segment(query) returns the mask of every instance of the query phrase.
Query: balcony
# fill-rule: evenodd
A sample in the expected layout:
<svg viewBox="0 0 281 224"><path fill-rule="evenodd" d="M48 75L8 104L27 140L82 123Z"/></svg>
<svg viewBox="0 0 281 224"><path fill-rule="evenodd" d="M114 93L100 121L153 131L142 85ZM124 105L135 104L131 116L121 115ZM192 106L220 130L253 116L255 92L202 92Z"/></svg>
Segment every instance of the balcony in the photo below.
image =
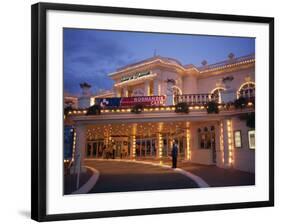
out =
<svg viewBox="0 0 281 224"><path fill-rule="evenodd" d="M211 101L215 101L217 102L219 101L219 97L217 95L213 94L205 93L207 94L191 94L175 95L174 100L175 104L177 104L183 102L184 102L190 105L204 105Z"/></svg>

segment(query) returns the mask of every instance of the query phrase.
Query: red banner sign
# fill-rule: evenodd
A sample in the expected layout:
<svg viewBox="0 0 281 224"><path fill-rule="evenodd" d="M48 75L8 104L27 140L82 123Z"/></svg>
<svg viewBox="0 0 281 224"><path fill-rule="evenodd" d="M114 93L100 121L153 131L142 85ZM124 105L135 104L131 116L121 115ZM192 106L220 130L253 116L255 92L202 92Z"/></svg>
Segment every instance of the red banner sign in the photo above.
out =
<svg viewBox="0 0 281 224"><path fill-rule="evenodd" d="M130 107L135 105L152 106L161 106L165 104L165 96L139 96L137 97L127 97L121 98L120 106L123 107Z"/></svg>

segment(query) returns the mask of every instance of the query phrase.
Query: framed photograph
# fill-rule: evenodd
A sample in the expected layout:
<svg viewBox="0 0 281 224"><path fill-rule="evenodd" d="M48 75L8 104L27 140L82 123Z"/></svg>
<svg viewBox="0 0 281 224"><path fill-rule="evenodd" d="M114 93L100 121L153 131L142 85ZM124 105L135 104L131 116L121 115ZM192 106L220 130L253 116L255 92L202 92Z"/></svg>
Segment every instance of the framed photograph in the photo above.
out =
<svg viewBox="0 0 281 224"><path fill-rule="evenodd" d="M234 144L235 148L242 148L242 141L241 130L236 130L238 131L234 131Z"/></svg>
<svg viewBox="0 0 281 224"><path fill-rule="evenodd" d="M251 149L255 149L255 130L251 130L249 131L248 132L248 138L249 148Z"/></svg>
<svg viewBox="0 0 281 224"><path fill-rule="evenodd" d="M45 221L183 212L270 206L274 206L274 84L274 18L187 12L46 3L32 5L32 220ZM242 150L248 147L254 150Z"/></svg>

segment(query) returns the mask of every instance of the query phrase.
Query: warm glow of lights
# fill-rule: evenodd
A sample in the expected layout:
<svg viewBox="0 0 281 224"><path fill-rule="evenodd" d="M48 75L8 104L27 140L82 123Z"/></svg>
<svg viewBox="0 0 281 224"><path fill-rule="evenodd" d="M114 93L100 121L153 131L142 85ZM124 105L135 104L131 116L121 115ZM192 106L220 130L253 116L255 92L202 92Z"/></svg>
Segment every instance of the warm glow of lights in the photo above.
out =
<svg viewBox="0 0 281 224"><path fill-rule="evenodd" d="M190 143L190 131L188 128L186 131L186 144L187 150L186 148L187 151L187 155L186 153L187 159L187 160L191 160L191 156Z"/></svg>
<svg viewBox="0 0 281 224"><path fill-rule="evenodd" d="M76 148L76 133L75 129L73 129L74 133L73 131L73 141L72 156L72 161L74 161Z"/></svg>
<svg viewBox="0 0 281 224"><path fill-rule="evenodd" d="M228 158L228 162L230 166L232 166L234 162L233 156L234 152L233 151L233 147L232 142L233 144L232 137L233 139L232 133L233 131L232 126L232 122L231 120L227 120L227 130L228 134L227 132L228 136L227 134L228 138L228 153L229 151Z"/></svg>
<svg viewBox="0 0 281 224"><path fill-rule="evenodd" d="M223 132L223 122L220 122L220 148L221 152L222 164L224 164L224 147Z"/></svg>
<svg viewBox="0 0 281 224"><path fill-rule="evenodd" d="M131 139L132 151L132 156L131 154L132 158L135 158L136 154L136 137L134 134L132 137L131 135Z"/></svg>
<svg viewBox="0 0 281 224"><path fill-rule="evenodd" d="M157 133L157 138L158 152L158 157L161 158L162 158L162 155L163 151L162 153L163 147L162 142L163 142L162 138L162 134L161 133Z"/></svg>

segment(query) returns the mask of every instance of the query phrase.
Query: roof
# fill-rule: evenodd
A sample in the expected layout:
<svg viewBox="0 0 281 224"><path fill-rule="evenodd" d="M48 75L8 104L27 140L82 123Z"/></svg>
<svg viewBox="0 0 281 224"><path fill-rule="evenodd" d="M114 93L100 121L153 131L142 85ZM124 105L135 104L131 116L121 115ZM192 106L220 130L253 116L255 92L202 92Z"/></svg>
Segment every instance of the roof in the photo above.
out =
<svg viewBox="0 0 281 224"><path fill-rule="evenodd" d="M253 62L255 59L255 54L251 54L247 55L231 59L229 59L212 64L208 65L200 66L195 66L192 64L183 65L182 63L175 59L168 57L158 56L160 55L156 56L150 58L133 63L127 65L119 68L114 72L108 75L114 75L121 72L125 70L132 69L135 67L141 66L141 65L155 61L160 60L165 63L169 63L170 65L174 65L183 69L187 69L194 68L200 72L198 73L203 73L211 70L215 70L223 68L229 65L242 63L247 62Z"/></svg>
<svg viewBox="0 0 281 224"><path fill-rule="evenodd" d="M121 67L116 70L117 72L120 71L121 71L127 68L132 67L143 64L146 62L153 61L159 59L160 59L165 62L168 62L169 63L178 65L183 66L178 60L172 58L160 56L158 55L144 60L138 61L139 62L129 64L125 66Z"/></svg>

